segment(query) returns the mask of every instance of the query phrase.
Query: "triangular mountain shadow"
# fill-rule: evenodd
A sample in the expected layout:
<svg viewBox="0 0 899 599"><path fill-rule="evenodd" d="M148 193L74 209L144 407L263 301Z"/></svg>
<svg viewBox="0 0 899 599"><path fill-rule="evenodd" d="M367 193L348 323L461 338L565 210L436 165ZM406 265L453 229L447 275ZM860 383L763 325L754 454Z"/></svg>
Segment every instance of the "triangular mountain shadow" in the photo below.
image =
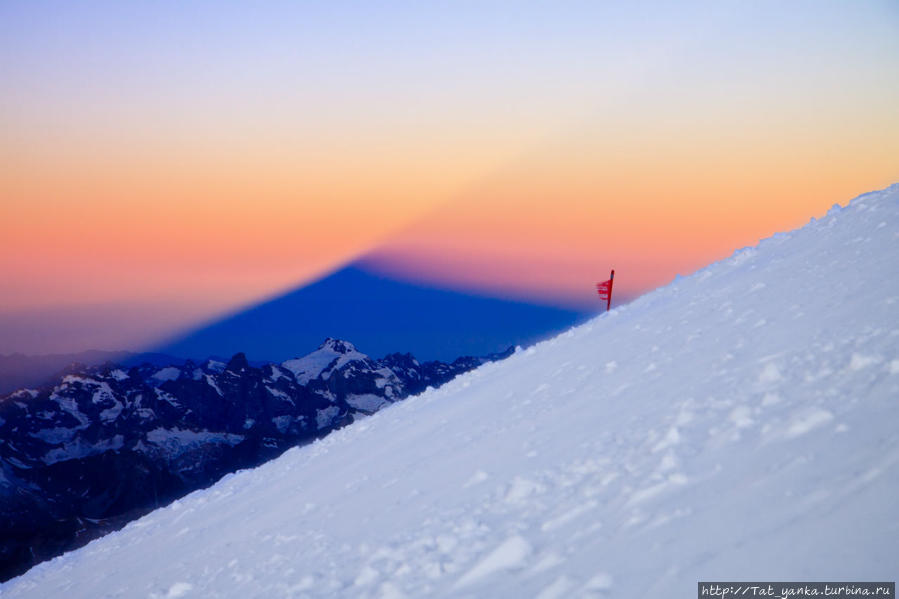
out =
<svg viewBox="0 0 899 599"><path fill-rule="evenodd" d="M527 344L583 321L592 314L566 309L470 295L454 291L428 287L385 277L357 264L352 264L317 281L188 333L153 350L173 355L201 359L211 355L229 355L244 351L251 359L279 361L307 353L329 336L349 340L368 355L378 357L394 352L410 352L420 359L450 361L462 355L481 355L501 351L515 344Z"/></svg>

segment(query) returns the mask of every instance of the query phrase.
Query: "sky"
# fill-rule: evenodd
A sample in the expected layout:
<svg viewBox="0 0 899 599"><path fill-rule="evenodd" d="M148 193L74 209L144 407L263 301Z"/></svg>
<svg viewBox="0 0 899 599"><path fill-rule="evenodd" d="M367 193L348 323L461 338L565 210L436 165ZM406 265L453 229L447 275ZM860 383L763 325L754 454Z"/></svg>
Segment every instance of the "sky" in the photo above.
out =
<svg viewBox="0 0 899 599"><path fill-rule="evenodd" d="M358 259L389 276L490 296L582 309L595 301L593 285L615 267L617 294L635 296L779 231L795 228L853 197L899 180L899 9L895 2L454 2L410 3L6 2L0 4L0 258L0 352L41 353L90 349L133 349L272 297Z"/></svg>

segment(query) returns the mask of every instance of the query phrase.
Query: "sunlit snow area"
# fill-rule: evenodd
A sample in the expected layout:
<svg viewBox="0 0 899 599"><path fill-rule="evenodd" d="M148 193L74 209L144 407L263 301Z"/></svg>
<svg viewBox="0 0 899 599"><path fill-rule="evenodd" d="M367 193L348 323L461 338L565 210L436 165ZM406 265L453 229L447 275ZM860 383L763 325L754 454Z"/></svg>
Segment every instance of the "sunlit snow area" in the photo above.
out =
<svg viewBox="0 0 899 599"><path fill-rule="evenodd" d="M0 587L2 597L68 598L133 597L540 597L690 597L698 580L895 580L899 566L899 185L861 197L798 230L777 235L561 335L459 377L443 387L399 403L254 470L240 472L71 553L43 564Z"/></svg>

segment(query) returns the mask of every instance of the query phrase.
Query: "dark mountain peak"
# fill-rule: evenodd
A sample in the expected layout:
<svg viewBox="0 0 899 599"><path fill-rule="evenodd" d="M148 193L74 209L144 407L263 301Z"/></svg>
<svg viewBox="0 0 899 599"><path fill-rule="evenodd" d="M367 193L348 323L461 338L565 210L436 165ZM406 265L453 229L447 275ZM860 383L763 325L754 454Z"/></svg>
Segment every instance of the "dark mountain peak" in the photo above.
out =
<svg viewBox="0 0 899 599"><path fill-rule="evenodd" d="M516 353L516 346L512 345L514 346L509 346L506 350L499 352L488 354L482 358L486 358L486 361L497 361L502 360L511 356Z"/></svg>
<svg viewBox="0 0 899 599"><path fill-rule="evenodd" d="M420 366L418 360L410 353L397 353L388 354L379 361L388 366L416 367Z"/></svg>
<svg viewBox="0 0 899 599"><path fill-rule="evenodd" d="M236 372L240 372L249 368L249 364L245 354L242 352L238 352L230 359L226 367L226 371Z"/></svg>
<svg viewBox="0 0 899 599"><path fill-rule="evenodd" d="M324 341L318 348L320 350L329 350L335 353L344 354L356 353L358 351L353 344L347 341L328 337Z"/></svg>

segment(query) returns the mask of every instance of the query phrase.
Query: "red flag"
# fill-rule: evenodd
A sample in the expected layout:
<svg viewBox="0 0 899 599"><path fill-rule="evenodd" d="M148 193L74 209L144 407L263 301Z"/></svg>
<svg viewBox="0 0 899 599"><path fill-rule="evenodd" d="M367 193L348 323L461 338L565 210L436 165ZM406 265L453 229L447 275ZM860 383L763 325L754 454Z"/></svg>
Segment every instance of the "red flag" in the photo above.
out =
<svg viewBox="0 0 899 599"><path fill-rule="evenodd" d="M611 292L612 281L611 279L604 282L599 283L596 285L597 289L599 295L602 300L608 300Z"/></svg>
<svg viewBox="0 0 899 599"><path fill-rule="evenodd" d="M598 294L601 300L605 300L607 304L607 312L610 308L610 304L611 300L614 276L614 270L611 271L610 279L597 284L596 286Z"/></svg>

